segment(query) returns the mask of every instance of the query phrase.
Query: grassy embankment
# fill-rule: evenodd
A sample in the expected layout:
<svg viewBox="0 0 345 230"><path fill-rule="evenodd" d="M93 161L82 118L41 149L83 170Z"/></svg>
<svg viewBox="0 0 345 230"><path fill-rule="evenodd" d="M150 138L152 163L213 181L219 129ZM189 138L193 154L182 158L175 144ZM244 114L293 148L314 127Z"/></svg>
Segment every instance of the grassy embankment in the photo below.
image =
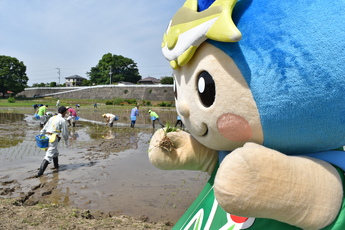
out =
<svg viewBox="0 0 345 230"><path fill-rule="evenodd" d="M125 100L120 98L116 98L112 99L60 99L60 105L66 106L70 106L75 107L76 103L77 104L84 108L92 108L96 102L98 105L117 106L132 106L135 104L153 106L158 106L169 107L173 106L173 102L151 101L138 101L134 99L129 100ZM44 98L21 99L15 98L15 103L10 103L8 99L0 99L0 107L29 107L35 104L47 104L50 106L55 107L57 100L56 98L46 97Z"/></svg>

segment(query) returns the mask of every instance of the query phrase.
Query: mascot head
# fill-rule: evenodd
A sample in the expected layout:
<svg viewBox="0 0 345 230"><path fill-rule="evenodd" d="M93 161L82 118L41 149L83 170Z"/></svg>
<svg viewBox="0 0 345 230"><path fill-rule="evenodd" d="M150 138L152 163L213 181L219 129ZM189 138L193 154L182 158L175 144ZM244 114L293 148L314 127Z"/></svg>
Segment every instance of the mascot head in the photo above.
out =
<svg viewBox="0 0 345 230"><path fill-rule="evenodd" d="M345 145L345 26L344 1L304 0L300 1L256 0L187 0L182 8L175 14L164 36L162 45L163 53L170 63L174 71L175 84L174 88L177 111L186 127L199 142L210 148L230 151L250 141L290 154L314 152L335 149Z"/></svg>

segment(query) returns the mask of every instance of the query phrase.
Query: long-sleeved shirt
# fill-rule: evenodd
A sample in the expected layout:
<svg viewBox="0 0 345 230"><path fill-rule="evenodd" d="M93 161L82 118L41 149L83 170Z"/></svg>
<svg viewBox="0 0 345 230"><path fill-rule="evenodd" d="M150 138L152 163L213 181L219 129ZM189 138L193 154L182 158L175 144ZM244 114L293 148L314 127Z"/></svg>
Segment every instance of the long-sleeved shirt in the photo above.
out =
<svg viewBox="0 0 345 230"><path fill-rule="evenodd" d="M76 117L77 115L77 113L75 109L71 108L69 108L68 111L69 115L72 116Z"/></svg>
<svg viewBox="0 0 345 230"><path fill-rule="evenodd" d="M139 111L136 107L131 110L131 115L129 116L139 116Z"/></svg>
<svg viewBox="0 0 345 230"><path fill-rule="evenodd" d="M108 120L112 118L115 118L117 116L115 115L110 113L106 113L105 116Z"/></svg>
<svg viewBox="0 0 345 230"><path fill-rule="evenodd" d="M110 123L114 122L115 118L116 120L116 115L110 113L106 113L105 116L107 124Z"/></svg>
<svg viewBox="0 0 345 230"><path fill-rule="evenodd" d="M69 135L67 126L66 121L62 116L61 114L58 114L49 119L45 126L43 128L40 133L43 134L49 133L54 134L56 134L61 137L66 141L68 141L68 139Z"/></svg>

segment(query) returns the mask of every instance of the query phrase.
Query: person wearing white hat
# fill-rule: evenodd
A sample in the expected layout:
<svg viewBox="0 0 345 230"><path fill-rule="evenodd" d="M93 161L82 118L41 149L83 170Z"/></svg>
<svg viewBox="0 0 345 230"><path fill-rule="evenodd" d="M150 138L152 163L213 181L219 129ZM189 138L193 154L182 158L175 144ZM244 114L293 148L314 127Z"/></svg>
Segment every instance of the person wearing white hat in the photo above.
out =
<svg viewBox="0 0 345 230"><path fill-rule="evenodd" d="M109 125L109 127L113 127L113 122L117 120L118 120L118 119L116 115L109 113L105 113L107 114L103 114L102 117L105 118L106 118L106 125Z"/></svg>

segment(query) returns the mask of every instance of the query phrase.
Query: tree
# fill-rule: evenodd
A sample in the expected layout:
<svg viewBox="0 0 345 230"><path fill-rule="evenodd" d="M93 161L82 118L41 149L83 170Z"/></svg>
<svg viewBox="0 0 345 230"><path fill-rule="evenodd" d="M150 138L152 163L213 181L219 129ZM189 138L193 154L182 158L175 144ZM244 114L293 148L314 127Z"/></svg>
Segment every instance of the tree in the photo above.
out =
<svg viewBox="0 0 345 230"><path fill-rule="evenodd" d="M138 70L137 65L132 59L124 57L120 55L114 55L110 53L106 53L102 58L96 66L91 68L90 72L88 72L91 82L97 84L108 84L123 81L131 82L136 84L141 78Z"/></svg>
<svg viewBox="0 0 345 230"><path fill-rule="evenodd" d="M81 86L91 86L92 84L90 80L85 80L85 78L82 82Z"/></svg>
<svg viewBox="0 0 345 230"><path fill-rule="evenodd" d="M34 83L32 87L46 87L46 83L40 82L42 83Z"/></svg>
<svg viewBox="0 0 345 230"><path fill-rule="evenodd" d="M173 77L163 77L160 81L161 84L173 84L174 82Z"/></svg>
<svg viewBox="0 0 345 230"><path fill-rule="evenodd" d="M7 92L8 91L12 91L14 95L24 90L27 85L28 80L29 80L26 74L26 67L23 62L19 62L16 58L8 56L0 55L0 91L4 97Z"/></svg>

